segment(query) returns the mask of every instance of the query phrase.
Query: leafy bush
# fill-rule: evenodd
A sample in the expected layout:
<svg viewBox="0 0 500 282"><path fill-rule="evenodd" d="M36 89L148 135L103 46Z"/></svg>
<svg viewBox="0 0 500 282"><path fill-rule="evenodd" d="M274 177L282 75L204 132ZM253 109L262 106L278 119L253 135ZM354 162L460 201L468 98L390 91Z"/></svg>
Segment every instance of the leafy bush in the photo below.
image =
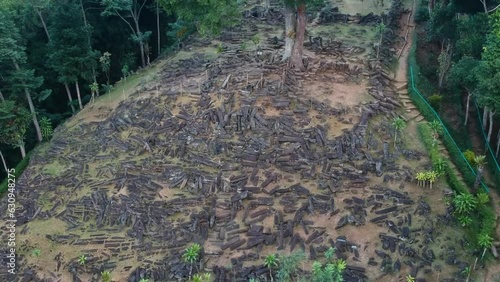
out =
<svg viewBox="0 0 500 282"><path fill-rule="evenodd" d="M441 104L443 97L441 95L435 94L430 96L429 95L428 100L429 104L434 108L438 110Z"/></svg>
<svg viewBox="0 0 500 282"><path fill-rule="evenodd" d="M474 160L476 156L476 155L473 151L469 150L466 150L463 154L466 159L469 163L469 164L474 165Z"/></svg>
<svg viewBox="0 0 500 282"><path fill-rule="evenodd" d="M334 261L333 257L335 249L331 247L325 253L326 262L323 266L322 262L314 261L312 267L312 277L314 282L339 282L343 281L343 272L347 266L345 261L341 259Z"/></svg>
<svg viewBox="0 0 500 282"><path fill-rule="evenodd" d="M455 196L454 200L453 198L453 203L455 207L455 209L459 214L463 215L471 213L475 208L477 203L477 201L472 194L468 193L462 193L460 194Z"/></svg>
<svg viewBox="0 0 500 282"><path fill-rule="evenodd" d="M485 204L489 202L489 195L483 192L481 192L476 195L479 205L480 204Z"/></svg>
<svg viewBox="0 0 500 282"><path fill-rule="evenodd" d="M425 21L429 20L430 17L429 12L427 7L421 6L417 9L417 10L415 14L415 22L420 24L421 23L425 22Z"/></svg>
<svg viewBox="0 0 500 282"><path fill-rule="evenodd" d="M296 275L299 270L298 266L305 258L305 254L302 252L296 252L286 256L280 256L280 260L279 267L277 274L277 277L279 281L288 281L295 275Z"/></svg>

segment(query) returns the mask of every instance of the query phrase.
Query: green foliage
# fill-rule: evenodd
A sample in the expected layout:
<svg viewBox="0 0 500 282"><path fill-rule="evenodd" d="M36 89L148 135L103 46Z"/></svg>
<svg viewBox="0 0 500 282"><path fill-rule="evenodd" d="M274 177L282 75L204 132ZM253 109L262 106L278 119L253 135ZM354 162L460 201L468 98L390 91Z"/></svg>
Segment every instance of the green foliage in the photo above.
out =
<svg viewBox="0 0 500 282"><path fill-rule="evenodd" d="M419 24L420 24L430 19L428 8L424 6L419 6L415 14L415 22Z"/></svg>
<svg viewBox="0 0 500 282"><path fill-rule="evenodd" d="M237 23L240 16L238 11L237 2L232 0L213 0L209 1L203 0L159 0L164 9L168 13L172 13L176 15L182 20L193 24L201 35L219 34L222 27L231 26Z"/></svg>
<svg viewBox="0 0 500 282"><path fill-rule="evenodd" d="M475 157L476 156L474 152L470 150L466 150L463 154L466 159L470 165L475 165L474 161Z"/></svg>
<svg viewBox="0 0 500 282"><path fill-rule="evenodd" d="M270 269L276 268L278 265L278 260L276 254L271 254L267 256L266 255L264 262L264 266Z"/></svg>
<svg viewBox="0 0 500 282"><path fill-rule="evenodd" d="M85 265L85 264L87 260L87 258L83 253L78 259L79 264L81 265Z"/></svg>
<svg viewBox="0 0 500 282"><path fill-rule="evenodd" d="M475 208L477 203L477 200L472 194L468 193L462 193L457 195L456 195L453 201L455 208L456 212L460 214L468 214L472 212Z"/></svg>
<svg viewBox="0 0 500 282"><path fill-rule="evenodd" d="M343 272L347 266L345 261L341 259L334 261L333 257L335 250L334 248L330 247L328 251L325 253L326 261L325 265L318 261L314 261L312 265L312 277L314 282L343 282Z"/></svg>
<svg viewBox="0 0 500 282"><path fill-rule="evenodd" d="M277 277L279 281L291 281L292 277L296 275L299 269L299 267L300 263L304 261L306 255L302 252L295 252L287 256L281 256L280 259L279 268L277 272Z"/></svg>
<svg viewBox="0 0 500 282"><path fill-rule="evenodd" d="M466 226L470 226L471 225L473 221L471 217L467 215L459 215L457 219L458 219L459 223L464 227Z"/></svg>
<svg viewBox="0 0 500 282"><path fill-rule="evenodd" d="M452 2L447 5L437 5L431 15L426 27L427 33L427 40L430 41L441 42L442 40L449 39L453 40L456 35L457 22L456 17L456 8Z"/></svg>
<svg viewBox="0 0 500 282"><path fill-rule="evenodd" d="M469 227L469 235L473 241L477 241L478 231L482 233L491 234L496 226L496 220L495 213L490 205L477 205L475 212L469 215L472 219L472 222ZM432 146L432 132L428 124L420 123L418 126L418 130L421 136L423 142L429 153L430 157L433 162L437 159L441 157L437 148ZM445 168L446 181L452 190L459 194L469 193L468 188L462 184L462 182L457 178L456 173L448 164Z"/></svg>
<svg viewBox="0 0 500 282"><path fill-rule="evenodd" d="M466 277L471 273L471 269L470 266L468 266L464 268L461 273L464 277Z"/></svg>
<svg viewBox="0 0 500 282"><path fill-rule="evenodd" d="M217 44L216 51L217 54L219 54L223 52L224 51L224 47L222 43L218 43L220 44Z"/></svg>
<svg viewBox="0 0 500 282"><path fill-rule="evenodd" d="M39 121L39 123L42 135L45 140L49 140L53 133L53 129L52 124L49 118L46 117L42 117Z"/></svg>
<svg viewBox="0 0 500 282"><path fill-rule="evenodd" d="M478 242L479 246L480 246L484 248L488 248L492 246L493 240L493 239L489 234L485 233L481 233L478 237Z"/></svg>
<svg viewBox="0 0 500 282"><path fill-rule="evenodd" d="M406 277L406 282L415 282L415 277L411 276L413 275L407 274Z"/></svg>
<svg viewBox="0 0 500 282"><path fill-rule="evenodd" d="M258 34L254 34L256 35L253 35L251 39L254 44L257 45L260 43L260 38Z"/></svg>
<svg viewBox="0 0 500 282"><path fill-rule="evenodd" d="M191 34L196 31L196 29L193 23L185 21L180 18L177 18L176 22L168 24L170 29L166 34L169 41L172 42L172 46L175 46L175 50L180 49L181 43Z"/></svg>
<svg viewBox="0 0 500 282"><path fill-rule="evenodd" d="M193 264L194 262L198 261L198 260L200 256L201 248L200 244L195 243L190 246L191 247L186 248L184 253L182 256L183 260L187 263Z"/></svg>
<svg viewBox="0 0 500 282"><path fill-rule="evenodd" d="M105 271L101 272L101 278L102 282L110 282L112 281L112 277L110 271Z"/></svg>
<svg viewBox="0 0 500 282"><path fill-rule="evenodd" d="M431 106L436 109L439 109L440 106L443 98L441 95L435 94L428 97L428 101Z"/></svg>
<svg viewBox="0 0 500 282"><path fill-rule="evenodd" d="M6 100L5 102L0 102L0 142L8 145L17 146L21 143L24 143L25 134L31 122L31 115L28 110L23 107L19 106L13 101Z"/></svg>
<svg viewBox="0 0 500 282"><path fill-rule="evenodd" d="M483 48L486 42L487 31L490 29L487 16L483 13L473 14L465 15L458 17L457 24L457 40L455 44L455 49L454 53L457 58L461 58L464 56L471 57L475 59L480 59Z"/></svg>
<svg viewBox="0 0 500 282"><path fill-rule="evenodd" d="M138 281L141 282L149 282L149 279L145 278L142 278Z"/></svg>
<svg viewBox="0 0 500 282"><path fill-rule="evenodd" d="M489 196L488 194L483 192L480 192L476 195L478 203L480 204L484 204L488 203L490 199L489 200Z"/></svg>
<svg viewBox="0 0 500 282"><path fill-rule="evenodd" d="M27 156L19 162L15 168L15 172L14 175L16 179L19 177L29 164L29 162L30 158L33 153L33 151L31 151L25 155ZM1 184L0 182L0 195L4 194L8 189L8 182L6 178Z"/></svg>
<svg viewBox="0 0 500 282"><path fill-rule="evenodd" d="M76 81L80 78L91 78L93 69L97 68L97 62L99 59L99 52L91 50L87 40L87 35L91 31L86 28L82 18L80 6L76 3L67 2L56 5L49 17L51 24L49 28L51 39L49 45L50 51L47 64L58 73L60 82L72 83Z"/></svg>
<svg viewBox="0 0 500 282"><path fill-rule="evenodd" d="M37 249L33 249L31 253L32 255L36 257L40 257L42 252L40 249L36 248Z"/></svg>
<svg viewBox="0 0 500 282"><path fill-rule="evenodd" d="M444 158L440 157L433 161L433 167L435 171L438 175L439 176L444 175L444 174L446 170L447 163Z"/></svg>
<svg viewBox="0 0 500 282"><path fill-rule="evenodd" d="M204 273L203 275L197 274L193 275L192 282L210 282L211 280L211 273Z"/></svg>

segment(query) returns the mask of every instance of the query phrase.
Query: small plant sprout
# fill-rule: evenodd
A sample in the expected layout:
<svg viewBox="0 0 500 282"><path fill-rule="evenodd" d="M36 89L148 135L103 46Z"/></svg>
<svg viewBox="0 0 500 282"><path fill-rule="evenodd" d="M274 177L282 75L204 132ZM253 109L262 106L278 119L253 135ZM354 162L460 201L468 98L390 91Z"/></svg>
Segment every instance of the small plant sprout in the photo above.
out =
<svg viewBox="0 0 500 282"><path fill-rule="evenodd" d="M111 282L112 280L111 274L110 271L105 271L101 272L101 278L102 282Z"/></svg>
<svg viewBox="0 0 500 282"><path fill-rule="evenodd" d="M408 274L407 276L406 274L406 282L415 282L415 277L411 276L413 275Z"/></svg>
<svg viewBox="0 0 500 282"><path fill-rule="evenodd" d="M264 262L264 266L268 268L271 280L271 281L275 281L273 279L272 273L272 269L278 266L278 260L276 254L271 254L267 256L266 255Z"/></svg>
<svg viewBox="0 0 500 282"><path fill-rule="evenodd" d="M40 249L36 248L37 249L33 249L31 253L32 253L32 255L36 257L40 257L42 252Z"/></svg>
<svg viewBox="0 0 500 282"><path fill-rule="evenodd" d="M466 215L460 215L458 218L458 220L463 227L468 226L471 224L472 224L472 218L470 216Z"/></svg>
<svg viewBox="0 0 500 282"><path fill-rule="evenodd" d="M199 259L201 250L201 245L196 243L195 243L190 246L191 247L186 248L184 253L182 256L182 258L185 262L190 264L189 280L190 279L191 279L193 264Z"/></svg>
<svg viewBox="0 0 500 282"><path fill-rule="evenodd" d="M428 172L427 173L427 177L426 175L428 182L429 180L430 189L432 189L433 184L436 180L438 175L435 171L430 171Z"/></svg>
<svg viewBox="0 0 500 282"><path fill-rule="evenodd" d="M489 195L487 193L481 192L476 195L479 205L480 204L485 204L489 202Z"/></svg>
<svg viewBox="0 0 500 282"><path fill-rule="evenodd" d="M416 175L417 184L420 186L425 186L426 176L425 172L418 172Z"/></svg>
<svg viewBox="0 0 500 282"><path fill-rule="evenodd" d="M493 242L493 239L489 234L483 233L478 236L478 242L479 246L483 247L483 253L481 257L481 259L483 258L487 249L491 247Z"/></svg>
<svg viewBox="0 0 500 282"><path fill-rule="evenodd" d="M260 42L260 36L259 38L258 34L255 34L251 39L253 43L257 46Z"/></svg>
<svg viewBox="0 0 500 282"><path fill-rule="evenodd" d="M201 275L199 274L197 274L193 275L192 282L210 282L211 280L211 273L205 273Z"/></svg>
<svg viewBox="0 0 500 282"><path fill-rule="evenodd" d="M85 264L87 260L87 258L83 253L78 259L79 264L81 265L85 265Z"/></svg>
<svg viewBox="0 0 500 282"><path fill-rule="evenodd" d="M399 117L395 118L394 117L392 124L395 130L394 137L394 145L396 148L397 137L400 132L405 128L406 128L406 121Z"/></svg>
<svg viewBox="0 0 500 282"><path fill-rule="evenodd" d="M441 157L439 157L433 164L434 169L438 175L439 176L443 175L445 173L446 165L447 165L445 159Z"/></svg>
<svg viewBox="0 0 500 282"><path fill-rule="evenodd" d="M442 127L441 123L437 120L433 120L433 121L429 123L429 125L433 133L433 140L432 147L434 147L437 143L437 139L443 128Z"/></svg>
<svg viewBox="0 0 500 282"><path fill-rule="evenodd" d="M223 52L224 51L224 47L222 43L219 43L216 48L216 53L219 54Z"/></svg>

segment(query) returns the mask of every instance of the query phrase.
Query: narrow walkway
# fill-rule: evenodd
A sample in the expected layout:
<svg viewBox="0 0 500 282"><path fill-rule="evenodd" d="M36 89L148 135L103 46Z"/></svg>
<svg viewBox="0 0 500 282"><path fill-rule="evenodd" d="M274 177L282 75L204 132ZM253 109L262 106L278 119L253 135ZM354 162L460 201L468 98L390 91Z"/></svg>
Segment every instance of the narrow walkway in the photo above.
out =
<svg viewBox="0 0 500 282"><path fill-rule="evenodd" d="M411 13L408 18L401 22L402 28L400 29L399 36L406 39L407 41L402 50L398 63L398 69L394 75L394 79L392 83L392 88L396 90L400 101L401 101L405 110L405 114L403 117L407 122L409 126L414 126L425 119L412 102L408 94L408 82L407 78L408 66L408 60L409 52L411 48L413 40L412 35L415 24L414 21L414 13ZM491 189L489 194L495 210L497 222L496 231L494 235L494 241L500 241L500 226L499 222L500 218L500 197L494 189ZM438 147L441 154L448 160L450 165L460 182L467 187L467 185L464 181L464 178L450 158L450 154L444 145L441 140L439 140ZM500 277L500 264L490 263L484 274L484 281L495 281L496 278ZM412 11L415 11L416 5L414 0Z"/></svg>

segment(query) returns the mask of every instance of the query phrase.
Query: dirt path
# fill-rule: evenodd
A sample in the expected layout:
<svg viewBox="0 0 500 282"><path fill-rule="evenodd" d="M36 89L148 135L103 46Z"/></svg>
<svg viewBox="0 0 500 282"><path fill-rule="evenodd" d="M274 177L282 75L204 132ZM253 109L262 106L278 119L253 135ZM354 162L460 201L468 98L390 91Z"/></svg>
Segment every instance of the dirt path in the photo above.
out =
<svg viewBox="0 0 500 282"><path fill-rule="evenodd" d="M411 101L407 91L408 85L407 73L408 71L408 57L413 41L412 34L415 26L414 19L414 13L410 13L407 17L403 17L400 23L402 27L398 35L407 39L406 44L398 47L398 52L401 52L401 56L398 61L398 67L394 77L393 87L398 91L398 95L406 110L405 118L408 122L408 127L416 127L417 123L425 119L424 118ZM476 273L478 281L498 281L500 278L500 264L490 263L483 273ZM500 216L500 198L496 191L492 190L489 194L493 204L496 213L497 223L494 239L496 241L500 241L500 224L498 224ZM449 158L449 153L440 141L439 148L440 152L447 158ZM450 162L457 174L458 179L463 182L463 178L462 176L452 162ZM477 138L473 138L474 146L479 146ZM413 6L412 10L415 11L415 1L413 1Z"/></svg>

